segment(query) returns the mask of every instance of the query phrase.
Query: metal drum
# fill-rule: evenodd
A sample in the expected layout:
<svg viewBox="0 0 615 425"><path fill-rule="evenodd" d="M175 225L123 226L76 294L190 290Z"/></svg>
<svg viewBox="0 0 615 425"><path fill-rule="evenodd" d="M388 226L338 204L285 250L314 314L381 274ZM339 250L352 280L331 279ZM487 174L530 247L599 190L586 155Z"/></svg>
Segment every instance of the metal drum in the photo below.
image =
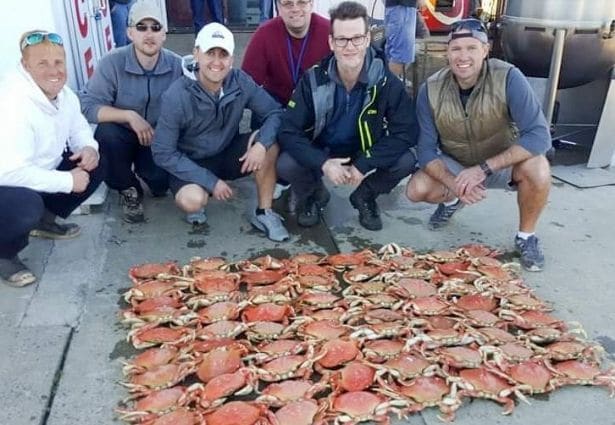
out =
<svg viewBox="0 0 615 425"><path fill-rule="evenodd" d="M505 59L519 67L529 77L548 77L555 37L555 29L566 29L559 81L559 89L578 86L608 75L608 72L615 63L615 0L508 0L502 20L501 35L502 47Z"/></svg>

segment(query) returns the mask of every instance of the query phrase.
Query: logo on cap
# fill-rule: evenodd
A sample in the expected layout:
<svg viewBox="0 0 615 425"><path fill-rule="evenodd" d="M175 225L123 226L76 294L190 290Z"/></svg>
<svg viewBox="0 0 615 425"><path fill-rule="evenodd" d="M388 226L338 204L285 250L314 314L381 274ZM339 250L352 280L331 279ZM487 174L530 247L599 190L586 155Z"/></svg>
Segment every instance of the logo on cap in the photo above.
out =
<svg viewBox="0 0 615 425"><path fill-rule="evenodd" d="M213 32L211 37L214 38L218 38L225 39L224 35L219 31L214 31L216 32Z"/></svg>

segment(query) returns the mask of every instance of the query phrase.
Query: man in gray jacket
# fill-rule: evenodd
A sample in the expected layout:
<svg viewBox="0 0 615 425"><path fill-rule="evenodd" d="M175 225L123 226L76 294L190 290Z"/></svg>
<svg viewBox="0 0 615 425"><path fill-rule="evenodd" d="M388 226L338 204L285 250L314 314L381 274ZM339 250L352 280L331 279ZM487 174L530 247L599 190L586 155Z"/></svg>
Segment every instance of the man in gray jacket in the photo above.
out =
<svg viewBox="0 0 615 425"><path fill-rule="evenodd" d="M172 52L162 48L166 35L159 9L151 0L139 0L131 7L127 32L132 44L112 51L100 61L94 73L81 94L82 110L89 122L98 124L95 135L103 155L107 157L105 179L108 186L120 192L123 209L124 220L131 223L144 221L142 200L144 192L137 175L146 182L153 196L164 196L168 189L168 174L153 162L150 146L153 140L155 127L159 116L161 95L182 73L180 57Z"/></svg>
<svg viewBox="0 0 615 425"><path fill-rule="evenodd" d="M279 216L271 210L273 192L276 180L275 166L279 149L275 139L280 122L281 107L263 88L259 86L244 72L238 69L232 69L234 42L232 33L224 26L218 23L212 23L202 28L195 41L194 56L196 64L186 69L186 75L174 82L163 95L160 118L157 125L152 148L155 162L170 173L169 184L179 208L201 222L207 220L203 209L211 195L215 200L226 201L234 195L234 190L226 183L253 172L257 187L258 207L251 219L251 224L266 234L271 240L280 241L288 239L288 234ZM250 109L262 123L260 130L251 136L247 134L239 134L239 125L245 108Z"/></svg>

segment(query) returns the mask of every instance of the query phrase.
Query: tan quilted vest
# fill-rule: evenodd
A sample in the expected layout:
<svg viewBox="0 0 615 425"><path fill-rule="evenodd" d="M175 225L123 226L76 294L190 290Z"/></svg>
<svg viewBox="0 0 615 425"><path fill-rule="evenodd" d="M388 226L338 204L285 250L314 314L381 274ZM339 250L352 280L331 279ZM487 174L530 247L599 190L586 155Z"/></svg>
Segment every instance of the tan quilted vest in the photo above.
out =
<svg viewBox="0 0 615 425"><path fill-rule="evenodd" d="M508 148L515 143L518 137L518 132L508 113L506 98L506 85L507 75L512 65L497 59L489 59L482 69L478 80L467 102L464 110L459 93L459 88L449 67L444 68L433 75L427 81L429 101L439 135L442 151L452 157L466 167L478 164Z"/></svg>

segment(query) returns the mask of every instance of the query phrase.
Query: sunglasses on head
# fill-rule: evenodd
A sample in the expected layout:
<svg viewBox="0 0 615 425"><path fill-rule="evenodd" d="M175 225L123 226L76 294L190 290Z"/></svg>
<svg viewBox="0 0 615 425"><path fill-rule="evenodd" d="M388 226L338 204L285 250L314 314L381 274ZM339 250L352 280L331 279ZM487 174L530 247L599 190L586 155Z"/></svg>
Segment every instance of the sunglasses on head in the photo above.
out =
<svg viewBox="0 0 615 425"><path fill-rule="evenodd" d="M137 23L135 26L136 30L140 32L145 32L149 29L153 32L160 32L163 28L161 24L157 23L152 24L150 25L143 23Z"/></svg>
<svg viewBox="0 0 615 425"><path fill-rule="evenodd" d="M451 32L455 32L463 30L476 31L487 33L487 30L482 21L474 18L463 19L455 22L451 25Z"/></svg>
<svg viewBox="0 0 615 425"><path fill-rule="evenodd" d="M47 32L38 31L29 34L25 37L22 42L20 48L22 52L27 46L33 46L41 43L46 40L55 45L63 46L63 42L62 38L59 34Z"/></svg>

